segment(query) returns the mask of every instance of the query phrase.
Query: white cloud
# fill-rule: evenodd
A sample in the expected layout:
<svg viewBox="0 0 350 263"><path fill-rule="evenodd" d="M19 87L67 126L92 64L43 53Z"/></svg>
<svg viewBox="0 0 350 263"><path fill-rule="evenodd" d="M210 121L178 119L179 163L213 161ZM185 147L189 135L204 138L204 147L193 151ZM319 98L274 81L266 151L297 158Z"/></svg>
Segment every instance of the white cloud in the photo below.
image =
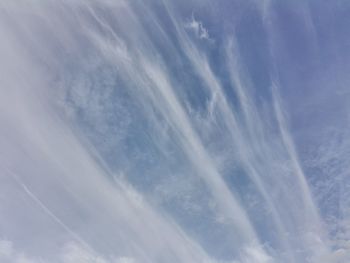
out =
<svg viewBox="0 0 350 263"><path fill-rule="evenodd" d="M12 256L14 252L13 245L11 241L7 240L0 240L0 258L8 258Z"/></svg>
<svg viewBox="0 0 350 263"><path fill-rule="evenodd" d="M3 239L0 239L0 261L2 262L15 263L45 263L40 259L35 259L30 257L26 255L22 252L21 251L17 251L12 241L7 240Z"/></svg>
<svg viewBox="0 0 350 263"><path fill-rule="evenodd" d="M277 251L288 256L296 256L301 247L316 254L323 244L318 231L319 221L286 124L278 96L274 93L274 111L279 133L270 127L269 117L255 105L248 74L242 70L239 49L232 40L227 46L227 66L233 93L237 95L242 113L234 111L224 88L204 52L198 50L186 30L203 40L210 40L209 31L193 16L185 25L174 17L174 13L167 7L180 44L181 53L171 45L169 54L170 60L182 59L176 56L183 52L189 62L190 73L199 78L198 84L208 98L200 119L195 122L192 113L182 105L192 106L184 93L190 89L182 79L176 79L153 43L162 41L150 39L141 20L125 0L121 6L108 0L108 6L96 9L89 2L77 1L73 4L67 0L63 5L52 3L42 6L22 17L15 12L13 20L24 28L12 32L6 15L0 22L0 31L5 37L1 44L0 55L7 63L0 63L1 76L0 117L0 164L3 173L0 177L1 216L0 224L19 247L6 240L0 241L0 256L18 263L35 261L25 255L37 255L66 263L81 262L88 263L221 262L212 258L207 250L225 245L231 256L241 263L267 263L275 261L265 247L260 244L255 220L267 228L259 232L270 232ZM157 191L180 203L179 214L196 211L198 217L209 223L189 230L184 220L175 223L178 218L150 203L147 195L154 185L147 185L148 180L164 180L164 184L175 182L163 188L161 183L156 186ZM107 156L113 160L126 159L125 164L106 163L86 137L89 128L97 130L105 146L118 153ZM55 93L57 74L63 81L72 77L73 81L61 82L64 94L71 92L71 97L62 95L61 107L67 107L75 116L67 121L56 107ZM229 176L245 177L257 195L236 191L240 185L228 185ZM332 261L348 259L346 239L342 239L342 246L332 254ZM82 128L75 122L84 113L90 126ZM129 180L129 172L131 177L145 180L138 190ZM144 160L155 159L154 164L136 169L139 160ZM205 193L206 197L194 202L195 191ZM122 94L133 103L127 106L122 105ZM161 162L161 158L175 162L171 168ZM179 168L183 181L179 182L173 167ZM25 36L38 35L29 46ZM141 111L137 117L129 116L127 111ZM129 150L135 143L139 149L130 155ZM104 17L110 8L115 8L113 15ZM172 42L162 31L159 38ZM124 172L123 178L115 176L116 170ZM216 232L217 238L211 238L216 226L221 232ZM129 123L142 128L135 132ZM12 4L17 10L24 9L22 5ZM147 139L140 143L138 138L145 135ZM239 172L232 172L233 168L242 168ZM152 33L156 33L159 28L154 26ZM149 21L158 19L152 16ZM93 79L96 74L101 78Z"/></svg>
<svg viewBox="0 0 350 263"><path fill-rule="evenodd" d="M109 263L104 258L94 253L93 252L83 248L81 246L74 242L70 242L64 246L62 256L62 262L65 263L73 263L77 262L92 263Z"/></svg>
<svg viewBox="0 0 350 263"><path fill-rule="evenodd" d="M210 40L210 38L208 30L204 27L202 22L195 19L194 15L192 14L191 20L189 22L185 23L185 28L193 32L197 38L202 39Z"/></svg>
<svg viewBox="0 0 350 263"><path fill-rule="evenodd" d="M88 249L83 247L76 242L72 241L65 243L62 248L60 254L56 255L51 255L51 259L45 260L45 261L37 258L35 259L30 257L26 255L22 252L15 249L13 243L7 240L0 240L0 262L17 263L47 263L51 262L70 263L136 263L135 259L131 257L108 257L100 255Z"/></svg>

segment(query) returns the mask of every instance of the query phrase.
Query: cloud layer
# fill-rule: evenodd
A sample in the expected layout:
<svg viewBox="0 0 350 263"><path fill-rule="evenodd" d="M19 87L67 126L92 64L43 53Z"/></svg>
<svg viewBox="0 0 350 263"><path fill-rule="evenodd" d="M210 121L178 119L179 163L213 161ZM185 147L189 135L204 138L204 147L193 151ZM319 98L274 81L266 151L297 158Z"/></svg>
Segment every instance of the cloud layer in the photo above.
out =
<svg viewBox="0 0 350 263"><path fill-rule="evenodd" d="M217 3L190 1L78 1L50 1L32 4L22 1L0 4L0 34L5 36L0 45L0 147L0 259L6 262L112 262L229 262L233 263L312 262L346 262L349 258L349 204L347 172L349 135L342 119L333 123L339 139L329 140L331 136L326 132L313 140L307 136L322 128L314 118L307 119L315 126L306 126L302 110L315 104L316 108L339 105L329 116L341 113L348 118L349 109L336 98L332 101L323 99L333 92L321 85L321 95L315 99L313 87L322 84L315 80L324 70L313 65L300 69L295 66L303 56L327 58L312 52L319 42L320 29L314 19L321 10L311 4L279 4L272 1L257 2L251 1L221 1ZM291 88L301 80L310 86L305 98ZM289 40L297 34L306 48L289 47ZM342 85L337 93L348 96ZM327 199L329 189L333 191L332 198ZM340 209L333 211L336 201ZM291 103L298 103L299 107L291 107ZM343 187L331 187L336 182Z"/></svg>

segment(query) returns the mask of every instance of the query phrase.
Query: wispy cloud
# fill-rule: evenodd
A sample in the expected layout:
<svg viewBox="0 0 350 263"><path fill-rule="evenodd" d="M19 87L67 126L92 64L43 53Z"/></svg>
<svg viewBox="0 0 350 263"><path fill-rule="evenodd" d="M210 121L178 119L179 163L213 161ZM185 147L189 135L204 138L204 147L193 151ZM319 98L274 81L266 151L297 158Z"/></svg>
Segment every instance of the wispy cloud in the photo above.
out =
<svg viewBox="0 0 350 263"><path fill-rule="evenodd" d="M186 22L184 26L185 26L185 28L192 32L197 38L205 40L210 40L210 38L208 30L204 27L202 22L195 19L193 12L190 21Z"/></svg>
<svg viewBox="0 0 350 263"><path fill-rule="evenodd" d="M286 116L272 50L278 49L278 42L271 44L266 71L268 76L261 77L251 65L239 30L226 32L217 40L219 49L198 48L198 40L213 41L207 26L211 24L209 18L200 22L194 15L185 22L177 1L164 1L156 5L146 1L140 3L105 1L55 1L29 6L24 2L0 4L0 32L4 37L0 44L0 106L0 233L4 238L0 242L0 257L10 262L63 262L134 263L138 262L269 263L278 262L299 263L308 258L311 263L327 259L331 262L343 262L348 258L348 231L339 231L336 248L331 252L317 204L314 200ZM347 151L339 142L308 161L310 166L324 165L325 169L331 169L330 161ZM259 13L267 38L276 33L269 23L272 2L265 1ZM344 213L343 222L337 218L333 221L346 228L349 219ZM265 80L267 88L256 84L256 78ZM307 24L316 33L317 24Z"/></svg>

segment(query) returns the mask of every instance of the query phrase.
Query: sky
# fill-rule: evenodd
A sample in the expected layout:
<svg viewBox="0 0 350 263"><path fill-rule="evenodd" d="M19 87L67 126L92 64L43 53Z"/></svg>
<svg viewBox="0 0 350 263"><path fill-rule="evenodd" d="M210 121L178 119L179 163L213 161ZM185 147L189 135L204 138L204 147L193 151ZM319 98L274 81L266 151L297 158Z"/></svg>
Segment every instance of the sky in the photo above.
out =
<svg viewBox="0 0 350 263"><path fill-rule="evenodd" d="M350 81L349 22L350 2L343 0L326 1L228 0L53 0L41 1L28 0L6 1L0 2L0 219L0 262L11 263L193 263L345 263L350 261Z"/></svg>

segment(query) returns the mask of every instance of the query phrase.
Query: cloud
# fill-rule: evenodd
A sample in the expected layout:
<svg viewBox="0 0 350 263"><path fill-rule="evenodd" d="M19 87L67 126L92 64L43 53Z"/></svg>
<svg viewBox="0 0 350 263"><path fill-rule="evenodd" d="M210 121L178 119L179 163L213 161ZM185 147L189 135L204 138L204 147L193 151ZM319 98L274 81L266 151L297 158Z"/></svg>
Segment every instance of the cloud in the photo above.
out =
<svg viewBox="0 0 350 263"><path fill-rule="evenodd" d="M15 263L45 263L40 259L35 259L28 256L21 252L16 250L14 246L13 242L5 239L0 239L0 261L2 262Z"/></svg>
<svg viewBox="0 0 350 263"><path fill-rule="evenodd" d="M204 24L193 16L185 24L168 0L158 10L146 1L142 3L103 1L77 1L51 1L31 7L19 3L1 4L0 34L5 38L0 44L0 56L4 62L0 63L0 150L0 228L12 241L0 240L0 256L14 262L38 261L54 263L91 262L99 263L164 262L231 262L240 263L301 262L307 258L317 263L320 255L330 255L331 260L346 260L348 246L345 232L338 238L337 249L328 254L328 243L324 242L322 225L305 178L284 112L277 79L267 94L260 94L260 86L255 86L240 42L234 32L229 37L223 36L222 50L212 50L210 56L205 48L199 49L190 34L201 40L212 40ZM213 53L219 62L214 63L210 57ZM322 153L323 158L334 158Z"/></svg>
<svg viewBox="0 0 350 263"><path fill-rule="evenodd" d="M5 240L0 240L0 257L4 258L8 258L11 257L14 252L13 245L11 241Z"/></svg>
<svg viewBox="0 0 350 263"><path fill-rule="evenodd" d="M192 14L191 20L184 25L186 29L193 32L196 37L202 40L209 40L212 38L210 38L208 30L204 27L202 22L195 19L194 15Z"/></svg>
<svg viewBox="0 0 350 263"><path fill-rule="evenodd" d="M137 263L132 257L108 257L100 255L88 249L83 247L75 241L70 241L66 243L62 246L60 254L54 256L54 258L46 260L42 260L37 258L32 258L15 249L13 243L7 240L0 240L0 245L1 251L0 258L1 262L16 263L47 263L51 262L72 263ZM56 260L59 259L59 261Z"/></svg>
<svg viewBox="0 0 350 263"><path fill-rule="evenodd" d="M73 242L66 244L63 249L63 252L61 256L62 260L63 263L74 263L78 262L87 263L136 263L135 259L131 257L114 257L107 259L104 257L100 255L98 255L90 251L88 251L77 244Z"/></svg>

